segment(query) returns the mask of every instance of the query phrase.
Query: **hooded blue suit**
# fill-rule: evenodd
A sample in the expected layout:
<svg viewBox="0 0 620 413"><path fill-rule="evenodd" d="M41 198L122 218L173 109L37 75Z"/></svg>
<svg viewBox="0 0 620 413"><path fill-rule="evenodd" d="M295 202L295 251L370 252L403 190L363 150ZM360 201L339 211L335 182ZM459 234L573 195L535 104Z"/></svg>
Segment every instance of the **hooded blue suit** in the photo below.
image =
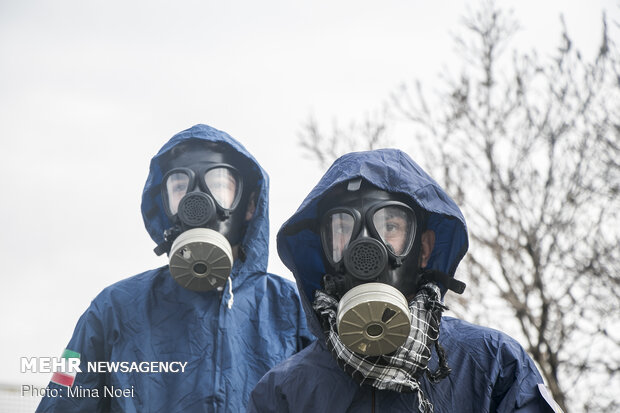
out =
<svg viewBox="0 0 620 413"><path fill-rule="evenodd" d="M147 230L157 245L163 241L163 231L172 225L163 210L160 188L162 177L160 158L175 146L189 139L223 143L230 146L248 160L259 177L256 209L241 243L246 254L245 261L235 260L231 275L234 302L231 309L227 304L230 297L228 286L223 291L195 292L183 288L174 281L167 266L145 272L107 287L94 300L79 320L67 349L80 353L80 367L83 373L77 373L73 388L98 389L99 396L103 396L104 388L133 389L133 397L68 397L64 387L50 382L50 388L62 389L63 398L45 397L36 412L78 412L235 412L244 411L252 388L269 369L306 346L313 338L307 329L298 293L294 284L283 278L266 272L268 256L268 176L243 146L225 133L205 125L197 125L174 136L151 161L150 172L142 195L142 213ZM172 361L187 362L182 373L87 373L87 363L94 361L142 362L147 361Z"/></svg>
<svg viewBox="0 0 620 413"><path fill-rule="evenodd" d="M321 255L320 237L316 229L318 220L317 206L322 197L336 185L360 177L385 191L403 194L430 213L428 228L435 232L436 242L427 267L453 275L468 247L467 228L461 212L452 199L414 162L405 153L395 150L377 150L349 154L337 159L292 217L283 225L278 234L278 252L283 261L295 276L311 331L320 339L273 369L263 377L251 395L249 412L417 412L417 396L413 393L402 393L376 390L366 385L359 385L339 367L326 346L320 323L311 306L315 290L321 288L320 283L325 270ZM446 379L432 385L425 376L421 381L421 387L434 406L434 412L543 412L551 410L541 394L545 389L538 386L543 381L533 362L517 342L502 332L478 326L450 317L442 317L439 340L445 350L452 372ZM434 352L430 367L433 372L437 367L437 356Z"/></svg>

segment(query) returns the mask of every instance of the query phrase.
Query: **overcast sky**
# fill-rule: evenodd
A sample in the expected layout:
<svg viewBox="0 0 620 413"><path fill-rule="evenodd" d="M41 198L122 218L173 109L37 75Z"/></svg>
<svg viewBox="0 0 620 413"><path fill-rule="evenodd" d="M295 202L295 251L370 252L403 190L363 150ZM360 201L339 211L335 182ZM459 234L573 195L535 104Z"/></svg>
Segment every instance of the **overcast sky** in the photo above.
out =
<svg viewBox="0 0 620 413"><path fill-rule="evenodd" d="M45 385L50 375L19 374L19 357L60 356L80 315L103 287L127 277L166 264L166 258L153 255L154 244L144 229L140 212L140 198L151 157L173 134L201 122L228 132L248 148L271 176L271 235L270 272L290 276L275 253L275 234L324 172L304 157L296 142L302 124L312 114L328 127L333 117L346 122L378 108L399 83L419 78L431 87L437 73L453 62L455 54L451 38L465 9L461 0L430 1L254 1L0 0L0 205L0 305L1 329L0 382ZM618 21L618 1L505 0L498 3L513 9L522 26L514 43L526 50L535 47L543 54L552 52L560 33L559 16L561 12L578 46L587 51L598 42L602 9Z"/></svg>

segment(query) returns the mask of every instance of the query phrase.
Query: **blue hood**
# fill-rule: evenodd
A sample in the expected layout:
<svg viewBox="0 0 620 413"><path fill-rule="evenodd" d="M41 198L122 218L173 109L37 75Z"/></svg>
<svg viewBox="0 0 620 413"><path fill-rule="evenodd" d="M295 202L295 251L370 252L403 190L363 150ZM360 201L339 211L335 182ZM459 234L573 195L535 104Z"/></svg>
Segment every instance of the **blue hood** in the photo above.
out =
<svg viewBox="0 0 620 413"><path fill-rule="evenodd" d="M325 271L321 255L321 246L320 237L317 231L319 219L317 209L318 203L327 192L338 184L360 177L385 191L403 194L429 213L428 229L434 230L436 237L435 245L427 267L447 273L453 276L460 261L468 250L468 240L465 220L457 205L430 176L405 153L394 149L383 149L374 151L350 153L337 159L306 198L293 216L282 226L277 236L278 253L283 262L295 276L312 332L319 337L323 334L311 308L315 289L321 289L320 283Z"/></svg>
<svg viewBox="0 0 620 413"><path fill-rule="evenodd" d="M246 273L265 272L267 268L268 258L269 225L268 212L268 176L248 151L237 141L226 133L206 125L198 124L173 136L159 151L151 160L149 174L142 195L141 210L146 229L157 245L164 241L163 232L172 225L164 210L160 187L163 177L161 161L165 154L180 143L190 140L201 140L209 142L226 144L247 159L252 166L253 172L259 176L257 187L258 198L255 212L248 225L242 244L246 253L245 262L235 261L235 267L234 272L238 274Z"/></svg>

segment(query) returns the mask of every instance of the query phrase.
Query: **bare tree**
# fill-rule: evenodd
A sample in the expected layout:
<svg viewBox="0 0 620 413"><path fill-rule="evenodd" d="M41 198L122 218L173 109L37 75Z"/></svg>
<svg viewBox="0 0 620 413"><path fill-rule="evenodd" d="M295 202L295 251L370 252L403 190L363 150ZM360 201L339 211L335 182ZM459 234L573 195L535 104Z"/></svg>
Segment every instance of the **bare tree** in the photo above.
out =
<svg viewBox="0 0 620 413"><path fill-rule="evenodd" d="M386 133L386 108L380 112L366 115L363 121L350 123L347 129L342 129L335 120L333 123L331 133L327 135L321 131L315 118L311 117L307 120L298 136L300 145L310 157L318 161L321 167L325 168L339 156L352 151L371 150L385 146L388 141Z"/></svg>
<svg viewBox="0 0 620 413"><path fill-rule="evenodd" d="M465 306L460 310L469 319L505 329L507 316L519 327L509 332L520 339L539 367L555 399L565 411L619 411L616 394L619 383L620 321L620 128L620 61L603 15L601 45L595 57L588 61L574 46L564 26L556 56L545 59L534 53L505 53L518 26L512 16L488 2L464 18L464 34L456 40L464 66L456 78L446 77L443 91L430 99L419 83L401 86L391 97L391 107L396 118L377 121L368 130L382 130L374 142L362 133L355 144L345 145L347 150L381 146L387 129L404 120L412 132L405 142L410 151L462 206L470 228L471 246L460 275L468 280L470 297L485 307ZM315 121L309 121L300 137L301 145L324 165L343 152L326 145ZM335 129L329 140L337 144L339 133Z"/></svg>

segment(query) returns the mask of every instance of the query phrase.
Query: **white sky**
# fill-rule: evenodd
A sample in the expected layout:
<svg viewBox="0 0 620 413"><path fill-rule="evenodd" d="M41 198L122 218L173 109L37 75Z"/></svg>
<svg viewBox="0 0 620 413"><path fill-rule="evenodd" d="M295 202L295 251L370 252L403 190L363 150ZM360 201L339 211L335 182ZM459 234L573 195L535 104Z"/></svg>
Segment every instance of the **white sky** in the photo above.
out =
<svg viewBox="0 0 620 413"><path fill-rule="evenodd" d="M289 276L274 250L277 229L294 211L324 172L303 157L296 140L302 124L312 113L328 128L333 117L345 123L379 107L399 83L417 78L430 82L455 56L450 34L456 30L466 2L455 0L434 1L252 1L0 0L0 280L0 343L0 382L45 385L49 374L19 374L19 357L60 356L80 315L101 289L119 280L166 263L166 258L153 255L154 244L144 229L140 212L140 197L151 157L174 133L203 122L229 133L249 149L271 176L271 235L270 272ZM609 20L618 20L619 1L504 0L499 3L513 8L523 28L515 39L524 47L549 53L559 38L559 13L563 13L578 47L587 50L599 40L601 10L607 9Z"/></svg>

